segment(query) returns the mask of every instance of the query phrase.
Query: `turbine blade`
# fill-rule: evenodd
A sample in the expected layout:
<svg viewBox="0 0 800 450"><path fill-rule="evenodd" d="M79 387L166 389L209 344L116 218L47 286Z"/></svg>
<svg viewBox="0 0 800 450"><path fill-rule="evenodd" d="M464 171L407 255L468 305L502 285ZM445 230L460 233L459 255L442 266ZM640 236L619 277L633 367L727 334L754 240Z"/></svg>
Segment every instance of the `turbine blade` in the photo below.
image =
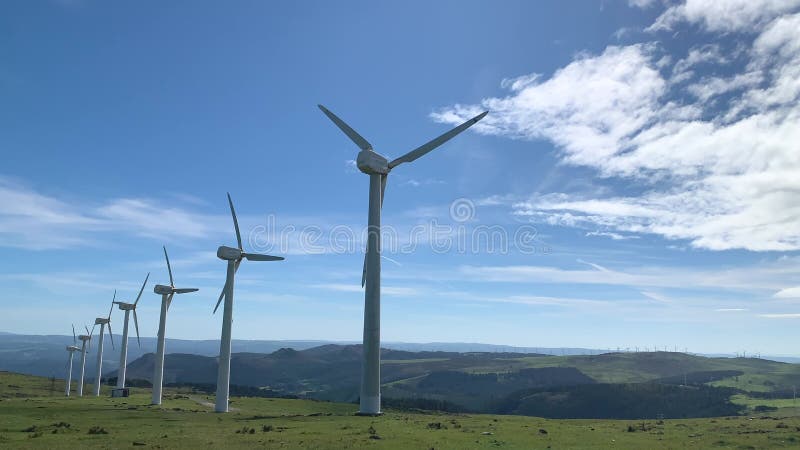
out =
<svg viewBox="0 0 800 450"><path fill-rule="evenodd" d="M172 299L174 295L174 292L170 294L167 299L167 310L168 310L171 304Z"/></svg>
<svg viewBox="0 0 800 450"><path fill-rule="evenodd" d="M114 294L114 296L112 300L110 309L108 314L108 318L110 321L111 312L112 314L115 299L116 291L115 289Z"/></svg>
<svg viewBox="0 0 800 450"><path fill-rule="evenodd" d="M134 311L142 294L150 275L149 271L144 282L136 299L134 303Z"/></svg>
<svg viewBox="0 0 800 450"><path fill-rule="evenodd" d="M222 301L226 294L228 285L228 280L226 276L226 281L222 291L217 302L212 314L215 314Z"/></svg>
<svg viewBox="0 0 800 450"><path fill-rule="evenodd" d="M75 331L74 324L72 324L73 340L74 344L77 344L77 339Z"/></svg>
<svg viewBox="0 0 800 450"><path fill-rule="evenodd" d="M381 203L381 209L383 204L384 198L385 190L387 182L388 176L387 174L382 174L381 177L381 199L380 197Z"/></svg>
<svg viewBox="0 0 800 450"><path fill-rule="evenodd" d="M172 273L170 264L165 246L163 248L168 269L170 281L170 286L174 286L173 274Z"/></svg>
<svg viewBox="0 0 800 450"><path fill-rule="evenodd" d="M244 253L242 254L247 260L254 261L280 261L285 259L284 257L267 255L263 254L256 254Z"/></svg>
<svg viewBox="0 0 800 450"><path fill-rule="evenodd" d="M134 308L133 313L133 315L136 333L137 335L137 339L138 345L141 349L140 334L139 336L138 320L136 311Z"/></svg>
<svg viewBox="0 0 800 450"><path fill-rule="evenodd" d="M227 195L232 216L236 234L238 246L239 250L243 250L242 241L240 232L237 218L232 201L231 197L228 192Z"/></svg>
<svg viewBox="0 0 800 450"><path fill-rule="evenodd" d="M91 337L93 333L94 328L94 324L91 333L90 330L89 331L88 326L85 325L86 333L87 331L87 336Z"/></svg>
<svg viewBox="0 0 800 450"><path fill-rule="evenodd" d="M112 348L112 349L116 349L115 348L112 331L111 328L110 322L106 325L108 325L108 332L111 340Z"/></svg>
<svg viewBox="0 0 800 450"><path fill-rule="evenodd" d="M199 289L197 288L177 288L173 290L173 294L170 294L170 296L177 294L189 293L199 291Z"/></svg>
<svg viewBox="0 0 800 450"><path fill-rule="evenodd" d="M361 286L362 288L366 285L365 284L367 273L367 254L369 246L367 244L367 252L365 252L363 267L362 274Z"/></svg>
<svg viewBox="0 0 800 450"><path fill-rule="evenodd" d="M404 162L411 162L424 155L451 139L479 121L489 112L485 111L451 130L394 160L389 163L389 167L390 169Z"/></svg>
<svg viewBox="0 0 800 450"><path fill-rule="evenodd" d="M338 128L346 134L357 146L363 150L372 151L372 145L336 115L319 103L318 107L328 118L336 124Z"/></svg>

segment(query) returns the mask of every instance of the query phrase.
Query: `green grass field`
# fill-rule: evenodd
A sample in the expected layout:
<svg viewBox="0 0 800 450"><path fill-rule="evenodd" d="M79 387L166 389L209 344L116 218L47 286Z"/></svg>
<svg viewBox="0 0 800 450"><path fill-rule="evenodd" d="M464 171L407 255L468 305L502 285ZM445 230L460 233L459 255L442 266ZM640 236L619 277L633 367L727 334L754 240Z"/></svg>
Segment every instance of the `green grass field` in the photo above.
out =
<svg viewBox="0 0 800 450"><path fill-rule="evenodd" d="M774 413L770 416L761 416L659 421L601 420L552 420L529 417L390 411L380 417L354 417L355 405L304 400L233 398L231 406L236 410L227 414L214 414L210 405L214 398L185 391L167 390L167 397L161 407L149 406L149 390L135 389L128 399L112 399L105 395L100 397L61 397L61 382L56 383L57 393L51 390L52 382L46 378L0 373L0 448L115 448L141 446L155 448L321 448L452 449L475 448L716 448L797 448L800 444L800 418ZM754 400L755 404L764 404L765 400Z"/></svg>

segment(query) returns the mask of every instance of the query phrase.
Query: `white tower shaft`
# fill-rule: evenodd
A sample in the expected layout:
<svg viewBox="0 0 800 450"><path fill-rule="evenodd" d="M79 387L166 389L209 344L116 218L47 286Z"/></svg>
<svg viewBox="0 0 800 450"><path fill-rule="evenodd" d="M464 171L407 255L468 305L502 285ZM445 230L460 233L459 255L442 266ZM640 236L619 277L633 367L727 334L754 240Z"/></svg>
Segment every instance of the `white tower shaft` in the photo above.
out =
<svg viewBox="0 0 800 450"><path fill-rule="evenodd" d="M65 394L68 398L70 396L71 384L72 375L73 367L73 359L74 353L73 351L69 351L68 369L66 377L66 389Z"/></svg>
<svg viewBox="0 0 800 450"><path fill-rule="evenodd" d="M104 335L105 323L102 323L100 329L98 338L97 353L97 363L96 376L94 384L94 395L99 397L101 387L102 365Z"/></svg>
<svg viewBox="0 0 800 450"><path fill-rule="evenodd" d="M129 319L131 310L126 309L124 318L122 342L121 347L120 360L116 388L125 388L126 374L127 350L128 342L128 331Z"/></svg>
<svg viewBox="0 0 800 450"><path fill-rule="evenodd" d="M363 359L359 414L368 415L375 415L380 414L380 280L380 251L381 241L380 237L381 217L381 174L371 174L370 179L367 247L368 249L366 258L367 272L365 287L364 322L363 337Z"/></svg>
<svg viewBox="0 0 800 450"><path fill-rule="evenodd" d="M228 259L227 272L227 282L223 313L222 330L220 346L215 412L228 412L231 353L232 316L235 269L235 261Z"/></svg>
<svg viewBox="0 0 800 450"><path fill-rule="evenodd" d="M165 345L165 329L169 294L163 294L162 299L157 344L157 351L155 357L152 398L152 405L160 405L162 401L163 373L164 369Z"/></svg>

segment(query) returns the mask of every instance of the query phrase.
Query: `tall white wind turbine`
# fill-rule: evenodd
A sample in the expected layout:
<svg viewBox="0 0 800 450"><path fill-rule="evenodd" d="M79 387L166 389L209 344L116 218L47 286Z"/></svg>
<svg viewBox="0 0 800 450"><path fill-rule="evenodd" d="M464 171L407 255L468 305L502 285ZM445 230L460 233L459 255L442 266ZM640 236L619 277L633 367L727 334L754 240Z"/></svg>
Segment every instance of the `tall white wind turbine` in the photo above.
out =
<svg viewBox="0 0 800 450"><path fill-rule="evenodd" d="M283 257L243 252L242 241L237 218L229 192L227 195L234 225L237 240L238 248L219 246L217 253L218 258L227 261L227 273L225 285L213 312L216 312L224 296L225 299L223 313L223 319L221 336L215 412L227 412L229 404L229 386L230 376L232 316L235 273L243 259L251 261L279 261L284 259Z"/></svg>
<svg viewBox="0 0 800 450"><path fill-rule="evenodd" d="M101 387L102 365L104 334L105 327L108 326L108 331L111 341L112 349L114 349L113 335L111 330L110 321L111 313L113 310L116 294L116 290L115 290L108 316L104 318L102 317L95 319L95 325L100 325L99 336L97 347L97 361L96 376L94 386L94 395L99 397Z"/></svg>
<svg viewBox="0 0 800 450"><path fill-rule="evenodd" d="M374 151L372 145L342 120L322 105L318 105L324 114L360 148L356 162L359 170L370 176L369 193L368 231L365 259L362 274L362 286L365 290L364 326L363 333L363 359L359 414L366 415L380 415L380 260L381 244L380 240L381 210L388 175L391 170L402 163L411 162L426 154L462 132L482 119L489 111L482 113L423 145L390 162L383 156Z"/></svg>
<svg viewBox="0 0 800 450"><path fill-rule="evenodd" d="M128 334L130 313L133 312L133 315L138 344L141 348L138 324L138 318L136 312L136 308L140 299L147 282L150 274L148 273L137 297L134 303L129 303L118 301L112 301L112 305L117 304L120 310L125 311L123 330L120 358L116 387L120 389L125 387L127 359Z"/></svg>
<svg viewBox="0 0 800 450"><path fill-rule="evenodd" d="M83 395L85 372L86 355L88 351L89 347L91 343L91 339L94 327L94 325L92 331L89 331L88 326L85 326L86 331L86 335L79 335L78 338L81 342L81 359L80 370L79 383L77 391L77 394L79 397Z"/></svg>
<svg viewBox="0 0 800 450"><path fill-rule="evenodd" d="M69 353L69 357L67 365L66 384L66 389L65 394L68 398L70 396L72 375L73 369L73 360L74 352L82 350L77 345L77 337L75 332L74 325L72 325L73 339L73 345L67 346L66 349Z"/></svg>
<svg viewBox="0 0 800 450"><path fill-rule="evenodd" d="M158 331L157 350L155 358L152 397L152 405L160 405L162 401L163 373L164 366L165 344L165 336L166 316L174 294L178 294L194 292L200 290L196 288L175 288L170 264L165 246L164 246L164 253L168 270L170 282L168 286L157 284L154 288L154 292L162 296L160 319Z"/></svg>

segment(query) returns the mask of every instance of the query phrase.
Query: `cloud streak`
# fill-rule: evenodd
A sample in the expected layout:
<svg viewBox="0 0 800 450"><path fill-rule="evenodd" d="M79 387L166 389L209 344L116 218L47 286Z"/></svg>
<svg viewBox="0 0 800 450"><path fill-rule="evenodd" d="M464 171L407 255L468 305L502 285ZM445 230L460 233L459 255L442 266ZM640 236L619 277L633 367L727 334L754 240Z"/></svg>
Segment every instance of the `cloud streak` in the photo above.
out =
<svg viewBox="0 0 800 450"><path fill-rule="evenodd" d="M601 179L621 185L637 194L579 196L560 193L534 193L528 200L512 204L514 214L532 221L602 231L609 237L646 233L672 240L687 240L693 247L712 250L789 251L800 249L800 153L796 152L800 131L800 14L796 14L800 1L780 2L754 1L729 2L691 1L669 7L651 28L654 34L686 22L700 26L700 38L729 32L728 47L702 43L689 50L685 58L674 61L656 41L608 47L599 54L582 54L550 76L530 74L502 82L509 95L484 99L480 104L468 105L457 104L432 113L433 120L454 124L486 108L493 112L473 129L481 133L525 140L546 140L554 143L563 164L593 168ZM729 76L706 75L733 71Z"/></svg>

